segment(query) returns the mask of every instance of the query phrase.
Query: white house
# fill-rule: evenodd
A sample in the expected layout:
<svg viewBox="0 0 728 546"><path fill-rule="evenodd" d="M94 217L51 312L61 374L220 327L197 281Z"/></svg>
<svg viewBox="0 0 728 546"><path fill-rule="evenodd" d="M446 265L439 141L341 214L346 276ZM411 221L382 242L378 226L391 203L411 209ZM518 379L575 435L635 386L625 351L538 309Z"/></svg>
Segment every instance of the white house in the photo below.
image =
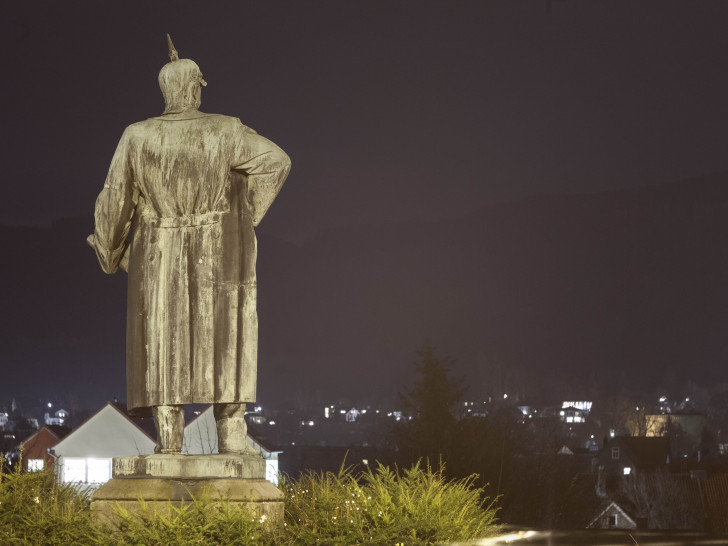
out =
<svg viewBox="0 0 728 546"><path fill-rule="evenodd" d="M186 425L184 434L182 454L218 454L217 439L217 431L212 406L209 407ZM248 434L247 439L250 446L261 454L266 463L266 479L277 486L279 473L278 458L280 451L274 451L264 446Z"/></svg>
<svg viewBox="0 0 728 546"><path fill-rule="evenodd" d="M636 529L637 525L634 519L621 507L615 501L605 501L602 509L596 517L588 524L587 528L610 529Z"/></svg>
<svg viewBox="0 0 728 546"><path fill-rule="evenodd" d="M60 482L77 484L96 488L110 479L112 471L112 457L153 454L155 445L155 441L114 404L109 402L90 418L55 445L52 451L56 459L57 475Z"/></svg>

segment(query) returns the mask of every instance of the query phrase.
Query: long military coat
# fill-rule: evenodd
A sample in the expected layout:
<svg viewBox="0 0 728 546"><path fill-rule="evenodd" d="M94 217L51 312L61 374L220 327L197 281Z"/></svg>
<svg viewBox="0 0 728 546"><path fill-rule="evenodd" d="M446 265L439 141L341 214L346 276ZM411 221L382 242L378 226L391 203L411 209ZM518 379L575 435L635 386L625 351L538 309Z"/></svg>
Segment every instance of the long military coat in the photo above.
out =
<svg viewBox="0 0 728 546"><path fill-rule="evenodd" d="M127 403L131 415L149 416L151 405L255 401L257 371L256 240L253 228L260 222L284 182L290 168L289 158L279 147L243 125L237 118L192 111L149 119L127 127L115 152L103 190L96 201L94 244L102 268L109 274L128 264L127 349ZM134 223L130 242L127 234Z"/></svg>

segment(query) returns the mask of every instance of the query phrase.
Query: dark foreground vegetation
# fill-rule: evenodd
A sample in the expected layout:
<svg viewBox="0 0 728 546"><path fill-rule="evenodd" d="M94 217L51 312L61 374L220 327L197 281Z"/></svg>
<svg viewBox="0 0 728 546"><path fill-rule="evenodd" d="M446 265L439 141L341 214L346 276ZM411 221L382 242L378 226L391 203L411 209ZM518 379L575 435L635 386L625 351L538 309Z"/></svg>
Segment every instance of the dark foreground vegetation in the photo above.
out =
<svg viewBox="0 0 728 546"><path fill-rule="evenodd" d="M200 498L182 508L172 508L168 515L158 515L150 505L141 505L137 514L118 509L118 523L112 528L96 524L92 518L88 495L69 485L58 485L52 472L22 473L18 471L0 473L0 543L10 545L47 544L100 545L277 544L431 544L447 541L458 541L490 535L497 532L495 500L485 496L483 490L474 486L472 478L458 481L446 481L442 471L417 464L401 472L383 466L357 474L344 467L337 473L304 473L297 479L283 479L280 486L285 495L285 520L283 524L273 524L264 517L256 518L231 504Z"/></svg>

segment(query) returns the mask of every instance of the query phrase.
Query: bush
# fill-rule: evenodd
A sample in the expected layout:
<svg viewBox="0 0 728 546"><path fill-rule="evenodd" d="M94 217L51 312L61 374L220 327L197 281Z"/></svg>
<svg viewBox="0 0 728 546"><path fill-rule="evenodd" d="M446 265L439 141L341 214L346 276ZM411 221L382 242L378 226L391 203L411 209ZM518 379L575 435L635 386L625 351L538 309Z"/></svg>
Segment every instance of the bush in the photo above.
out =
<svg viewBox="0 0 728 546"><path fill-rule="evenodd" d="M115 512L119 519L114 529L105 529L104 536L94 542L99 545L113 545L142 544L146 546L174 546L219 544L223 545L276 544L276 529L269 525L263 525L265 518L257 520L247 511L226 501L216 501L206 498L201 498L177 508L170 503L166 511L155 510L153 506L141 501L139 509L133 513L118 506Z"/></svg>
<svg viewBox="0 0 728 546"><path fill-rule="evenodd" d="M432 544L443 541L465 540L492 534L497 530L495 501L484 496L484 491L473 486L474 476L458 481L446 482L442 467L435 471L418 463L400 475L382 465L356 476L342 465L339 474L307 472L296 481L283 480L281 487L286 495L285 521L287 533L304 544L344 544L377 543Z"/></svg>
<svg viewBox="0 0 728 546"><path fill-rule="evenodd" d="M168 506L168 510L159 511L141 501L140 509L133 512L117 507L118 522L113 529L98 526L91 518L90 503L87 493L72 486L57 484L52 470L34 473L21 473L19 469L6 473L0 472L0 544L155 545L223 544L227 545L260 544L433 544L437 542L462 540L489 535L497 530L495 501L484 496L484 490L473 486L474 476L464 480L447 482L441 471L417 464L399 474L382 465L356 475L343 465L338 474L309 472L294 480L285 477L280 485L285 495L285 520L283 525L271 525L262 517L258 519L231 503L201 498L181 507Z"/></svg>
<svg viewBox="0 0 728 546"><path fill-rule="evenodd" d="M87 495L73 486L57 484L52 469L47 469L41 472L22 473L20 461L13 471L7 472L0 470L0 543L9 545L82 544L97 537L99 532L92 524L90 517L90 502ZM0 457L0 469L4 461Z"/></svg>

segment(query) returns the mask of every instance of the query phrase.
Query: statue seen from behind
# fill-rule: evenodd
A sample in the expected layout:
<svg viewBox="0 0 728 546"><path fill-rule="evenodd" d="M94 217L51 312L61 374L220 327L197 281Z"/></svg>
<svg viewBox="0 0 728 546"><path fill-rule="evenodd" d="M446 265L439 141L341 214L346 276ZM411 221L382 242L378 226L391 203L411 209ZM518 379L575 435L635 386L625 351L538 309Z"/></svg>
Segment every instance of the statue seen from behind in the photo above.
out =
<svg viewBox="0 0 728 546"><path fill-rule="evenodd" d="M88 238L105 273L114 273L120 268L128 271L127 336L127 404L131 416L153 416L158 433L156 453L181 453L185 403L214 403L219 453L246 453L245 402L255 401L257 360L256 261L256 239L254 231L283 185L290 169L290 159L280 148L233 117L200 112L201 87L207 85L197 64L187 59L179 59L170 39L170 60L158 74L165 105L164 114L127 126L114 154L105 184L95 204L95 233Z"/></svg>

